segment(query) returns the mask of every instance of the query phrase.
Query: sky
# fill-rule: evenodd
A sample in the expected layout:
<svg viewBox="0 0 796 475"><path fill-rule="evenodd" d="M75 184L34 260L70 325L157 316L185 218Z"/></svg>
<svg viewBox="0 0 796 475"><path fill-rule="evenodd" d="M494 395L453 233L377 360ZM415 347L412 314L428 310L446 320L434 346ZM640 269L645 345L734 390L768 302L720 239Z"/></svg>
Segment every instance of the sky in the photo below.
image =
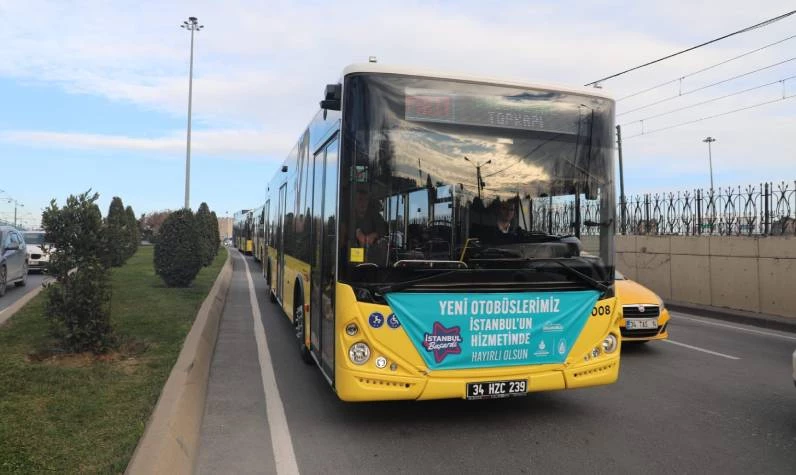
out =
<svg viewBox="0 0 796 475"><path fill-rule="evenodd" d="M190 15L206 26L195 36L191 170L191 208L204 201L221 217L262 204L265 186L316 111L325 85L337 81L344 67L376 55L379 63L531 82L579 86L794 10L793 0L626 1L383 1L250 1L0 0L0 197L0 218L34 226L53 198L61 206L69 195L92 189L100 194L99 205L105 215L112 197L119 196L139 214L184 206L190 33L178 27ZM796 99L777 100L796 92L796 37L796 15L602 83L602 91L617 98L617 123L622 125L625 194L676 192L710 185L707 135L717 139L711 146L714 183L719 187L796 180ZM657 117L653 116L769 83L758 89ZM683 123L770 101L768 105L688 124ZM776 42L781 42L698 74L694 72ZM670 80L675 82L631 98L624 97ZM710 85L762 68L766 69L715 85Z"/></svg>

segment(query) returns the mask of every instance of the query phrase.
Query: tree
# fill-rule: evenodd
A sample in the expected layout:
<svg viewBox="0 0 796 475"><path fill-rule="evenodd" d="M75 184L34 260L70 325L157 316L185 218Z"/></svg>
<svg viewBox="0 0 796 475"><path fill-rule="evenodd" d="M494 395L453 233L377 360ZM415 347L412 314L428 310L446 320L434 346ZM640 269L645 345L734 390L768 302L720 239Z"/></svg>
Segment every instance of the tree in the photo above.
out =
<svg viewBox="0 0 796 475"><path fill-rule="evenodd" d="M186 208L172 213L167 217L160 228L154 251L154 259L155 271L169 287L187 287L195 278L202 266L200 237L196 219L191 210Z"/></svg>
<svg viewBox="0 0 796 475"><path fill-rule="evenodd" d="M171 214L171 210L163 210L150 213L142 216L141 221L142 236L151 243L155 243L157 239L157 235L161 226L167 217Z"/></svg>
<svg viewBox="0 0 796 475"><path fill-rule="evenodd" d="M80 195L68 197L65 207L59 208L54 198L42 215L42 225L46 232L45 241L54 244L48 268L57 281L46 286L45 295L46 300L45 313L51 324L52 333L59 338L65 350L76 352L89 350L98 353L106 351L114 342L110 320L110 288L108 271L101 258L107 255L107 241L100 211L96 203L99 196L96 192L90 196L88 191Z"/></svg>
<svg viewBox="0 0 796 475"><path fill-rule="evenodd" d="M141 240L140 235L139 225L132 207L128 205L126 208L126 219L129 238L129 245L127 258L132 257L137 252L139 244Z"/></svg>
<svg viewBox="0 0 796 475"><path fill-rule="evenodd" d="M118 197L113 197L111 202L106 220L107 232L106 231L108 256L109 260L111 266L116 267L123 265L126 260L129 256L129 239L128 220L122 200Z"/></svg>

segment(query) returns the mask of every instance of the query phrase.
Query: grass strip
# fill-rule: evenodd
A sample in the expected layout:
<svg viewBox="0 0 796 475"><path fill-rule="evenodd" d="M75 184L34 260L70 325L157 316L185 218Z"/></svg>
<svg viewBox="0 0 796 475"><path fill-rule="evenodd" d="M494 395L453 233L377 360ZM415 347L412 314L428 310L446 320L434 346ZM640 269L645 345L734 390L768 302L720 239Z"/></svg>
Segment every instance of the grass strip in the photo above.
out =
<svg viewBox="0 0 796 475"><path fill-rule="evenodd" d="M49 335L49 325L44 316L44 293L40 294L0 328L0 473L26 473L51 471L59 473L121 473L125 470L201 305L211 288L227 256L227 251L223 248L212 264L202 269L190 288L168 288L154 272L152 246L141 247L124 267L112 269L112 327L120 342L119 350L97 357L90 354L62 355L47 350L55 346Z"/></svg>

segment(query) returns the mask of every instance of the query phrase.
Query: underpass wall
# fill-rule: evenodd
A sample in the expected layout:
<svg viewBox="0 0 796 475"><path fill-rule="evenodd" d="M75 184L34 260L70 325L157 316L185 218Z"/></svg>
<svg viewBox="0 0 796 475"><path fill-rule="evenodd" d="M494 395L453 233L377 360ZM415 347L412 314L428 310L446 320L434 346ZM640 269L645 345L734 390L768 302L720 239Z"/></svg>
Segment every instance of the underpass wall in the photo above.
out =
<svg viewBox="0 0 796 475"><path fill-rule="evenodd" d="M637 236L616 236L615 243L617 269L628 277L650 288L667 301L710 306L796 318L796 237ZM583 246L587 250L595 244L586 238Z"/></svg>

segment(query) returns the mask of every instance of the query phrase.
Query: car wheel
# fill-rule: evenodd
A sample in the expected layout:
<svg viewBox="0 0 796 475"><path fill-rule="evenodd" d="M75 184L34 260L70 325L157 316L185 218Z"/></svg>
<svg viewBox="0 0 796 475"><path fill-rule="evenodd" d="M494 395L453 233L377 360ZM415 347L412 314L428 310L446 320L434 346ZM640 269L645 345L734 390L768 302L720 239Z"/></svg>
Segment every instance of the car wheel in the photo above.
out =
<svg viewBox="0 0 796 475"><path fill-rule="evenodd" d="M1 267L0 268L0 297L4 296L6 292L7 284L7 270L5 266Z"/></svg>
<svg viewBox="0 0 796 475"><path fill-rule="evenodd" d="M309 364L313 361L310 352L305 343L306 339L303 299L299 293L294 301L294 325L298 346L300 356L302 361Z"/></svg>
<svg viewBox="0 0 796 475"><path fill-rule="evenodd" d="M23 266L23 274L21 280L20 280L14 283L18 287L26 286L28 274L28 266L27 261Z"/></svg>

